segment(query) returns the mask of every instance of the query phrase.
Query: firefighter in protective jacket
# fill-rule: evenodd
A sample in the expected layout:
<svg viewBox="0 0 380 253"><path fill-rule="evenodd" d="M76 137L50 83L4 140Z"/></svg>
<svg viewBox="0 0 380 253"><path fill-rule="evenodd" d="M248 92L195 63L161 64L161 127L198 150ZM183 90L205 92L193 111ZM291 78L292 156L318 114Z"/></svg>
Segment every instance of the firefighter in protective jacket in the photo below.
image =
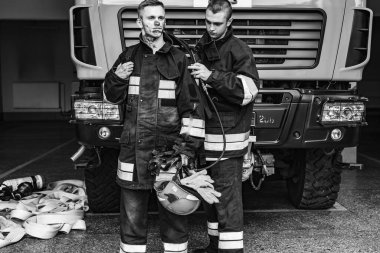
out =
<svg viewBox="0 0 380 253"><path fill-rule="evenodd" d="M105 99L113 103L125 103L124 125L120 141L121 148L118 163L117 182L121 187L121 208L120 212L121 226L120 252L146 252L147 232L148 201L156 177L148 169L148 163L152 158L152 150L164 150L171 149L180 136L187 155L195 157L197 149L202 146L205 133L203 111L199 102L198 89L187 68L188 60L183 52L173 46L172 40L164 33L165 13L163 4L156 0L146 0L139 4L137 24L141 29L140 42L124 50L106 75L104 86ZM186 223L186 216L180 216L169 212L158 204L159 210L161 238L164 243L165 252L186 252L188 237ZM133 57L130 61L131 50Z"/></svg>
<svg viewBox="0 0 380 253"><path fill-rule="evenodd" d="M231 16L232 12L231 4L226 0L215 0L210 2L206 10L206 25L207 31L197 44L196 48L200 61L190 66L193 77L202 79L206 84L211 98L219 112L226 136L226 146L224 155L221 161L209 169L208 173L214 181L215 190L222 194L220 202L213 205L205 205L207 214L210 243L207 249L199 249L194 252L243 252L243 214L241 190L243 156L247 152L250 132L250 128L253 111L253 101L258 92L257 85L259 79L251 49L242 41L234 36L231 25L232 20ZM216 115L214 113L212 118L206 120L206 133L204 146L206 153L206 159L209 163L218 159L223 149L223 136Z"/></svg>

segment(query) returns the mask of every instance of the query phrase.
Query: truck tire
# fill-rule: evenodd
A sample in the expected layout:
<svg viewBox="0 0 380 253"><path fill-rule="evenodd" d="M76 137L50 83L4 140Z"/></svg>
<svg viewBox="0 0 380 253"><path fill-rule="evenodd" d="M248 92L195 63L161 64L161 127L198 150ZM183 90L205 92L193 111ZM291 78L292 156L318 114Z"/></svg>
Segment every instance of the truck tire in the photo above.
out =
<svg viewBox="0 0 380 253"><path fill-rule="evenodd" d="M90 210L95 213L106 213L119 212L120 208L120 187L116 183L116 175L119 150L110 148L102 148L99 152L101 163L99 164L97 155L95 151L88 165L85 170L85 178L86 188Z"/></svg>
<svg viewBox="0 0 380 253"><path fill-rule="evenodd" d="M308 149L306 150L297 150L295 153L294 161L292 166L295 166L295 175L287 180L288 194L291 202L296 208L305 209L325 209L330 208L335 204L340 187L341 177L341 167L340 163L341 159L341 152L334 149L330 152L326 152L322 149Z"/></svg>

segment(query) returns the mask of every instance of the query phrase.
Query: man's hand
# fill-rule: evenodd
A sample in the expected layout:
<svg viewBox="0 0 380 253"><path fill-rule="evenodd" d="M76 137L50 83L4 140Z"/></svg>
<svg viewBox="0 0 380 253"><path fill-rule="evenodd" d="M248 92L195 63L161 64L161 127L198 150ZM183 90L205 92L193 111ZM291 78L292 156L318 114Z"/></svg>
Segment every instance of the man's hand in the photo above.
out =
<svg viewBox="0 0 380 253"><path fill-rule="evenodd" d="M202 80L205 81L209 78L212 73L207 67L200 63L195 63L189 66L188 65L188 69L192 70L191 75L193 75L194 78L197 78Z"/></svg>
<svg viewBox="0 0 380 253"><path fill-rule="evenodd" d="M115 73L117 76L123 79L128 79L131 74L133 70L134 66L134 63L130 61L122 64L120 64L118 65L116 70Z"/></svg>

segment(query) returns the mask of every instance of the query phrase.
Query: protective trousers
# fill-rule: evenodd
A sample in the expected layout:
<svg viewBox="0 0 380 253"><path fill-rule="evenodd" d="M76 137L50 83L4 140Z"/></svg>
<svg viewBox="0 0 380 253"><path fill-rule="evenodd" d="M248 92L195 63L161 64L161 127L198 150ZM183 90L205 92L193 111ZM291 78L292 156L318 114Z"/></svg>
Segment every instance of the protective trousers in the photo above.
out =
<svg viewBox="0 0 380 253"><path fill-rule="evenodd" d="M151 190L136 190L121 188L120 222L120 235L121 239L120 244L120 253L135 253L146 252L147 244L148 208L149 198L151 194ZM168 211L158 203L159 219L160 232L164 247L164 253L187 253L188 236L187 223L187 217L176 215Z"/></svg>
<svg viewBox="0 0 380 253"><path fill-rule="evenodd" d="M208 173L215 182L214 184L215 190L221 193L220 202L212 205L203 202L207 217L208 234L211 242L207 248L207 252L231 253L240 252L238 253L244 252L243 245L243 215L242 192L242 171L243 157L239 157L237 158L231 158L221 161L217 164L209 169Z"/></svg>

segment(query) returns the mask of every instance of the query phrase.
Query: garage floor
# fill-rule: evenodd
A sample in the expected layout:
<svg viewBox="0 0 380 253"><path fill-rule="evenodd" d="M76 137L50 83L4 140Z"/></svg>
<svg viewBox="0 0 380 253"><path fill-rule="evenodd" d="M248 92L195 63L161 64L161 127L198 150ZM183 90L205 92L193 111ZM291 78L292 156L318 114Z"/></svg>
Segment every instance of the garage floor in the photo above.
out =
<svg viewBox="0 0 380 253"><path fill-rule="evenodd" d="M244 185L245 225L245 252L380 252L380 243L378 239L380 235L380 157L377 145L380 140L380 114L372 113L368 117L369 126L363 128L360 145L358 149L358 161L366 166L361 169L347 169L343 171L341 189L337 204L331 210L309 211L296 210L288 202L285 182L272 180L265 183L261 191L255 193L247 182ZM38 174L44 175L50 182L65 179L83 179L83 170L74 170L69 157L80 147L75 141L75 132L73 127L64 121L29 122L0 122L0 180ZM85 218L87 231L72 231L68 234L59 234L49 241L26 237L19 242L1 249L2 252L118 252L119 228L118 214L97 214L87 213ZM189 249L207 246L206 223L202 210L190 216L190 234ZM163 252L160 240L156 214L153 207L150 217L148 252Z"/></svg>

